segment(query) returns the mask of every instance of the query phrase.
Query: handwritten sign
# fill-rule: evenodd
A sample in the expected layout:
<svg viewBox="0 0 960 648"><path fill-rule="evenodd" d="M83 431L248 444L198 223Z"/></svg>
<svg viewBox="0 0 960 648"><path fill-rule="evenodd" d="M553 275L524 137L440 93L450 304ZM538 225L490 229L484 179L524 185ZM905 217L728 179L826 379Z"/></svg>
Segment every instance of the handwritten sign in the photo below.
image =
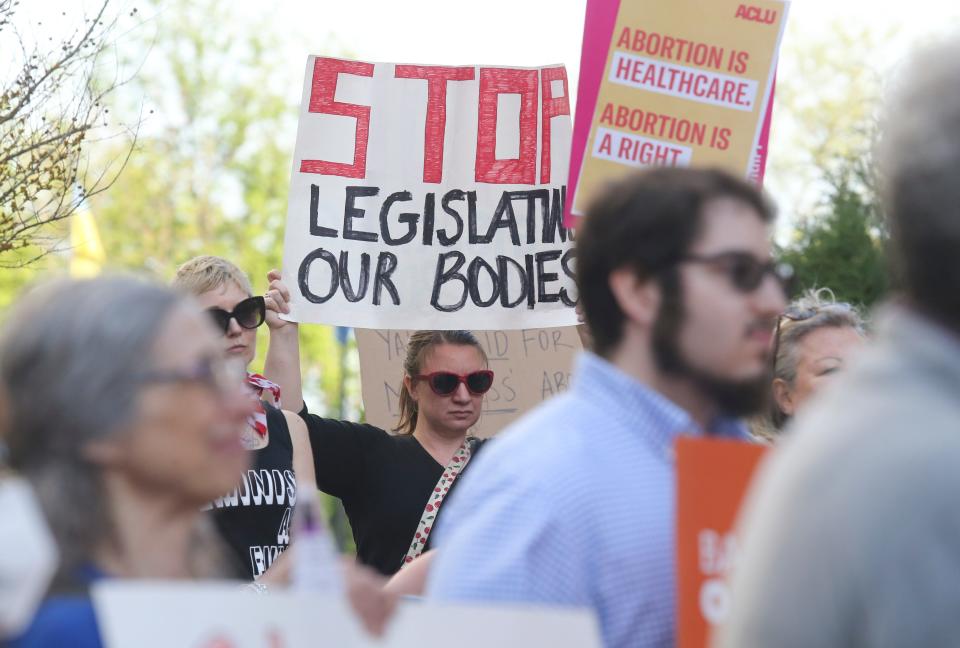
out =
<svg viewBox="0 0 960 648"><path fill-rule="evenodd" d="M574 327L526 329L518 331L473 331L486 352L495 377L494 385L485 397L481 417L470 433L482 437L492 436L541 402L568 389L575 355L582 347ZM358 330L356 336L360 359L363 398L367 421L385 429L393 429L399 416L399 398L404 372L402 366L411 330Z"/></svg>
<svg viewBox="0 0 960 648"><path fill-rule="evenodd" d="M417 328L463 329L473 326L499 330L576 324L572 234L563 225L571 127L566 71L561 65L536 68L423 66L353 61L310 56L307 64L293 166L285 237L284 280L292 289L292 320L367 328L384 328L402 323Z"/></svg>
<svg viewBox="0 0 960 648"><path fill-rule="evenodd" d="M572 147L570 216L582 216L591 197L608 181L641 166L712 166L724 168L740 176L761 179L765 160L774 72L789 2L777 0L757 0L748 4L737 0L646 0L626 3L619 0L588 0L578 107Z"/></svg>
<svg viewBox="0 0 960 648"><path fill-rule="evenodd" d="M27 482L4 473L0 467L0 516L4 521L0 529L0 546L9 549L0 553L0 645L4 638L19 635L30 622L47 589L58 563L57 547L48 528L40 505Z"/></svg>
<svg viewBox="0 0 960 648"><path fill-rule="evenodd" d="M678 648L705 648L714 628L722 624L729 613L731 602L727 578L737 559L737 537L734 531L739 510L755 470L767 450L767 446L724 440L683 437L678 440L676 446L677 496L677 574L679 600L678 615Z"/></svg>
<svg viewBox="0 0 960 648"><path fill-rule="evenodd" d="M494 606L474 606L403 602L390 622L385 638L375 640L365 633L344 600L335 597L277 592L261 595L247 593L239 584L177 584L158 582L107 581L96 584L92 592L98 623L106 648L168 648L172 646L198 648L302 648L320 646L348 646L354 648L446 648L452 644L461 648L518 647L549 645L558 648L600 648L599 629L591 612L584 610Z"/></svg>

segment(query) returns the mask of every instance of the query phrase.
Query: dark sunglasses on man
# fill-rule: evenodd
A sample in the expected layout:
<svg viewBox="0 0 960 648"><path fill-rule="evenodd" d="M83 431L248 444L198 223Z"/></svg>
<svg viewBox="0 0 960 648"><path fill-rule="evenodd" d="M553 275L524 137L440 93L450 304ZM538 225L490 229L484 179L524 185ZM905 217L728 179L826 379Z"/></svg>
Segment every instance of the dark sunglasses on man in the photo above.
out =
<svg viewBox="0 0 960 648"><path fill-rule="evenodd" d="M415 378L427 381L432 391L439 396L447 396L453 394L462 382L470 393L476 395L483 395L493 386L494 372L490 370L480 370L464 375L460 375L450 372L436 372L418 375Z"/></svg>
<svg viewBox="0 0 960 648"><path fill-rule="evenodd" d="M744 294L753 292L759 288L768 274L776 279L787 296L791 295L793 291L794 271L790 265L772 260L761 261L748 252L732 251L707 256L695 255L687 255L681 259L681 263L701 263L711 266L725 275L735 289Z"/></svg>
<svg viewBox="0 0 960 648"><path fill-rule="evenodd" d="M220 331L225 334L229 329L231 319L235 319L240 327L247 329L255 329L264 323L266 315L266 308L263 296L253 296L239 302L231 312L218 307L210 307L207 311Z"/></svg>

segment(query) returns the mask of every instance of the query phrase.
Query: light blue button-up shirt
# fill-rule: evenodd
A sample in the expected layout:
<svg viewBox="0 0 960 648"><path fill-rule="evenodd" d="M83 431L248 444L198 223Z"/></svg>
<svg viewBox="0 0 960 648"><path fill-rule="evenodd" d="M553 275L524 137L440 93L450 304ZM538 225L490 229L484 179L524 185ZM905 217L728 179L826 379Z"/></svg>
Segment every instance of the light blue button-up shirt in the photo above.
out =
<svg viewBox="0 0 960 648"><path fill-rule="evenodd" d="M673 646L675 629L674 509L675 501L673 442L680 434L701 434L700 428L683 409L597 356L586 352L579 357L570 391L545 403L505 431L481 453L448 503L434 536L439 551L428 582L428 598L455 601L524 602L593 608L598 618L607 648ZM745 428L739 422L723 418L710 428L713 435L746 438Z"/></svg>

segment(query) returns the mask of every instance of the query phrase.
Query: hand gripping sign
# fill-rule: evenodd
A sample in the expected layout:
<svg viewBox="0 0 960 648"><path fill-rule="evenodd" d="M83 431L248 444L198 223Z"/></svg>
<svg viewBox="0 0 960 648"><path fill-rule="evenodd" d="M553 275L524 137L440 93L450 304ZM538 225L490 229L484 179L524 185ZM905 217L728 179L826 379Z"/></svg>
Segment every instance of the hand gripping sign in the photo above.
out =
<svg viewBox="0 0 960 648"><path fill-rule="evenodd" d="M574 325L573 233L563 226L571 128L566 71L561 65L536 68L426 66L360 62L321 57L308 58L292 175L285 240L284 279L293 288L291 320L367 328L412 328L513 329Z"/></svg>

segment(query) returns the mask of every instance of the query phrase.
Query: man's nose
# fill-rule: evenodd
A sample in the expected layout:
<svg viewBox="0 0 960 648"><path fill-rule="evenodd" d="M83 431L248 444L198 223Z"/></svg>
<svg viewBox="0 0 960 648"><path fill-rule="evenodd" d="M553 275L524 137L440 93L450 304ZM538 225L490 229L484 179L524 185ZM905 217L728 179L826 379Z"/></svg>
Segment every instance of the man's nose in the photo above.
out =
<svg viewBox="0 0 960 648"><path fill-rule="evenodd" d="M756 292L754 296L754 301L759 315L766 317L773 318L781 314L786 309L787 303L786 291L783 284L778 278L768 275Z"/></svg>

